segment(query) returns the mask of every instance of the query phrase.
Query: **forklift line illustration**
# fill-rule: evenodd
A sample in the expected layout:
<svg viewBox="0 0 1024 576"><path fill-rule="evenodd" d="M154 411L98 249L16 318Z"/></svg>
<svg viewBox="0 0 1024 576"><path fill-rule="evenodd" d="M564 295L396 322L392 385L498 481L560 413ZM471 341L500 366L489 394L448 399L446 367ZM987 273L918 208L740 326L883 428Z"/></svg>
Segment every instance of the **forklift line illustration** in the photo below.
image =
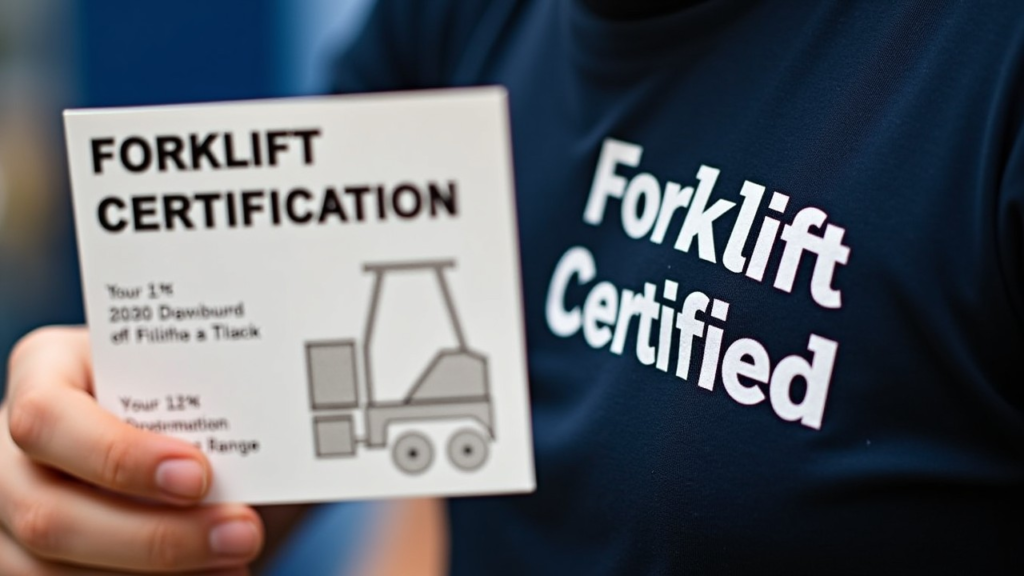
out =
<svg viewBox="0 0 1024 576"><path fill-rule="evenodd" d="M490 442L494 440L493 411L490 397L486 357L468 347L445 276L446 271L456 265L452 260L364 264L364 272L373 274L373 289L363 337L362 359L365 382L360 386L357 371L357 343L354 339L306 342L306 357L315 440L317 458L357 457L356 444L363 444L370 449L387 448L389 427L396 422L421 423L432 420L470 419L481 426L458 429L448 440L448 458L455 467L466 472L479 469L487 459ZM457 342L457 348L440 348L400 401L377 401L374 396L374 373L371 357L381 295L385 278L400 273L434 275ZM416 429L403 434L392 443L392 459L396 467L406 474L414 475L427 471L434 458L434 449L429 437ZM354 415L357 410L362 414L364 435L357 436Z"/></svg>

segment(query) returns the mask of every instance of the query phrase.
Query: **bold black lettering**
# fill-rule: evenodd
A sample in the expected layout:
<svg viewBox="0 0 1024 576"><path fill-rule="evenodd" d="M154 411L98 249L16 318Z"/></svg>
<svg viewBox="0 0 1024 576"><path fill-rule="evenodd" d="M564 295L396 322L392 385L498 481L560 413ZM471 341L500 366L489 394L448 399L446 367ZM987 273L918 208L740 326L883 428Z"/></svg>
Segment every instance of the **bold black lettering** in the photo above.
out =
<svg viewBox="0 0 1024 576"><path fill-rule="evenodd" d="M226 165L231 168L241 167L245 167L249 165L249 161L236 159L234 155L233 136L231 133L225 133L223 137L224 144Z"/></svg>
<svg viewBox="0 0 1024 576"><path fill-rule="evenodd" d="M456 191L457 186L455 181L450 181L446 184L448 189L447 195L443 194L438 185L432 182L428 184L430 201L430 210L431 216L436 216L438 212L438 204L442 205L449 215L453 216L457 216Z"/></svg>
<svg viewBox="0 0 1024 576"><path fill-rule="evenodd" d="M370 188L366 186L357 186L353 187L346 187L344 191L346 195L354 196L355 202L356 220L360 222L364 220L363 199L364 195L370 192Z"/></svg>
<svg viewBox="0 0 1024 576"><path fill-rule="evenodd" d="M149 168L152 160L152 151L148 143L140 137L132 137L127 138L123 141L120 147L120 158L123 166L131 172L143 172ZM140 162L136 164L132 162L131 146L138 147L142 152L142 157Z"/></svg>
<svg viewBox="0 0 1024 576"><path fill-rule="evenodd" d="M229 191L225 193L227 217L227 222L229 227L234 228L237 224L237 220L235 196Z"/></svg>
<svg viewBox="0 0 1024 576"><path fill-rule="evenodd" d="M328 187L325 192L320 214L318 221L321 224L325 222L329 215L336 214L341 222L347 222L347 216L343 209L336 191L333 187Z"/></svg>
<svg viewBox="0 0 1024 576"><path fill-rule="evenodd" d="M132 213L135 231L155 231L160 229L159 221L145 222L146 217L156 215L156 210L153 206L156 202L156 196L150 195L145 196L136 196L132 198Z"/></svg>
<svg viewBox="0 0 1024 576"><path fill-rule="evenodd" d="M184 145L183 141L180 137L171 135L156 136L156 143L158 166L159 171L166 171L168 158L173 161L178 170L184 171L188 169L181 157Z"/></svg>
<svg viewBox="0 0 1024 576"><path fill-rule="evenodd" d="M295 209L295 202L296 198L304 198L307 202L311 200L312 196L307 190L300 188L295 188L288 193L286 200L286 209L289 219L297 223L307 223L314 217L310 211L300 214Z"/></svg>
<svg viewBox="0 0 1024 576"><path fill-rule="evenodd" d="M402 184L395 188L392 194L391 200L393 210L402 218L407 219L414 217L418 214L422 206L422 201L419 190L413 184ZM413 205L409 206L407 201L405 207L403 207L402 197L411 199Z"/></svg>
<svg viewBox="0 0 1024 576"><path fill-rule="evenodd" d="M92 157L94 174L102 174L102 160L107 159L112 159L114 156L112 152L106 151L103 149L114 144L114 138L99 138L91 140Z"/></svg>
<svg viewBox="0 0 1024 576"><path fill-rule="evenodd" d="M261 141L261 133L254 131L251 134L251 146L254 166L262 166Z"/></svg>
<svg viewBox="0 0 1024 576"><path fill-rule="evenodd" d="M309 165L313 165L313 156L312 137L319 137L321 133L319 129L308 129L304 130L297 130L292 133L301 138L303 142L303 150L304 164Z"/></svg>
<svg viewBox="0 0 1024 576"><path fill-rule="evenodd" d="M191 206L191 202L187 196L179 194L165 194L162 199L165 229L170 230L175 230L175 219L178 219L186 229L193 229L194 225L188 213Z"/></svg>
<svg viewBox="0 0 1024 576"><path fill-rule="evenodd" d="M110 232L119 232L125 229L127 225L127 222L123 217L115 222L111 222L109 218L109 208L113 207L124 210L125 206L124 201L116 197L107 197L100 202L97 213L100 224L104 229Z"/></svg>
<svg viewBox="0 0 1024 576"><path fill-rule="evenodd" d="M383 186L377 186L375 189L377 197L378 217L381 221L386 219L386 205L384 191Z"/></svg>
<svg viewBox="0 0 1024 576"><path fill-rule="evenodd" d="M268 131L267 136L268 164L271 166L277 166L277 153L288 149L287 143L283 143L278 142L278 138L286 137L290 134L285 131Z"/></svg>
<svg viewBox="0 0 1024 576"><path fill-rule="evenodd" d="M250 190L241 192L242 200L242 206L243 224L247 227L252 225L252 214L261 212L265 209L262 204L253 204L253 200L262 198L264 195L264 190Z"/></svg>
<svg viewBox="0 0 1024 576"><path fill-rule="evenodd" d="M207 192L205 193L197 193L193 195L194 199L202 203L205 217L205 222L206 228L214 228L215 224L213 205L214 201L219 200L222 194L215 192Z"/></svg>
<svg viewBox="0 0 1024 576"><path fill-rule="evenodd" d="M271 203L270 201L271 211L271 220L274 225L280 225L280 213L279 194L277 190L272 190L270 193Z"/></svg>
<svg viewBox="0 0 1024 576"><path fill-rule="evenodd" d="M215 132L208 134L201 142L196 134L190 134L190 149L192 164L192 169L197 170L200 168L201 160L205 157L211 168L217 169L220 168L220 164L216 157L211 153L211 148L213 141L219 134Z"/></svg>

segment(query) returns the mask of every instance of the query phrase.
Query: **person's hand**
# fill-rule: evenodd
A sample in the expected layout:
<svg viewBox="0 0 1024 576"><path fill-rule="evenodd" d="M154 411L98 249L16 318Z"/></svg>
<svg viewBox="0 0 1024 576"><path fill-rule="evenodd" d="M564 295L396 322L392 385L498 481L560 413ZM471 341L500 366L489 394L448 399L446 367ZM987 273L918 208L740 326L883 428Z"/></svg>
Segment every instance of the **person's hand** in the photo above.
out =
<svg viewBox="0 0 1024 576"><path fill-rule="evenodd" d="M196 506L211 485L211 467L199 449L185 442L131 427L98 406L93 397L88 338L84 328L46 328L28 335L17 345L9 360L7 397L0 409L0 575L84 575L117 573L157 573L203 571L230 574L247 574L245 566L258 555L263 543L263 527L254 509L240 505Z"/></svg>

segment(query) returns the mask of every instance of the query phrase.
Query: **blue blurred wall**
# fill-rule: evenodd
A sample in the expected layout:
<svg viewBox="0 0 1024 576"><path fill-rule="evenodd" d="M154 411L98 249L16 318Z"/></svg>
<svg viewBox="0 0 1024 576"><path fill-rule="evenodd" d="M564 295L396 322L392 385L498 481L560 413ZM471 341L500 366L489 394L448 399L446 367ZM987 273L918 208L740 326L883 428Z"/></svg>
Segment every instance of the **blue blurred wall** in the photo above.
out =
<svg viewBox="0 0 1024 576"><path fill-rule="evenodd" d="M16 338L36 326L52 323L80 323L84 321L59 119L60 107L98 107L178 103L304 95L323 92L328 83L327 73L330 56L345 46L361 26L372 0L51 0L52 17L67 22L61 33L68 36L57 64L71 89L47 115L49 122L38 129L54 133L55 147L48 162L62 174L63 189L54 191L57 215L51 222L50 241L28 260L50 263L38 286L15 282L22 270L5 269L0 258L0 357L5 358ZM305 574L310 576L337 574L354 564L361 546L359 535L365 533L374 505L362 503L320 507L265 573L275 575ZM32 2L38 0L0 0L4 2ZM5 376L0 370L0 392Z"/></svg>
<svg viewBox="0 0 1024 576"><path fill-rule="evenodd" d="M273 22L277 7L275 0L178 0L171 2L128 0L79 0L77 4L79 92L77 104L81 106L106 106L155 104L264 97L278 95L273 67L274 44L279 35Z"/></svg>
<svg viewBox="0 0 1024 576"><path fill-rule="evenodd" d="M47 122L37 128L55 143L46 164L59 174L46 241L30 249L38 253L20 254L18 259L0 259L0 359L5 359L16 339L36 326L55 323L80 323L84 322L60 122L60 108L161 104L304 95L324 91L328 57L358 30L371 0L51 0L42 5L36 0L0 0L46 11L52 23L44 28L49 38L31 40L53 53L45 57L46 74L59 76L66 88L46 114ZM0 368L0 393L7 374Z"/></svg>
<svg viewBox="0 0 1024 576"><path fill-rule="evenodd" d="M71 0L50 2L43 18L61 22L60 26L43 23L40 29L70 37L52 39L64 52L29 62L33 65L57 68L67 92L54 100L37 130L55 145L45 162L60 174L48 208L54 212L46 221L45 240L27 248L32 254L21 253L0 263L0 357L6 358L16 339L36 326L57 323L79 324L84 321L60 121L60 108L159 104L268 97L289 94L275 68L283 32L277 23L282 10L288 10L285 0ZM33 49L34 39L28 38L22 51ZM7 376L0 376L0 392ZM52 75L54 70L32 71ZM34 0L0 0L27 3Z"/></svg>

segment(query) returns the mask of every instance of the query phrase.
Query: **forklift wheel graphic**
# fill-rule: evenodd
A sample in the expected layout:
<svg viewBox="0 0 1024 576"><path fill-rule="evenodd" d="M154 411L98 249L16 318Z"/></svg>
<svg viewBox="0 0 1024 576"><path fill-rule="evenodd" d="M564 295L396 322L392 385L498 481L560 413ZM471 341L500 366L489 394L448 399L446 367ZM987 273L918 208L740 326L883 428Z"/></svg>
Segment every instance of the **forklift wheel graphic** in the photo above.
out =
<svg viewBox="0 0 1024 576"><path fill-rule="evenodd" d="M464 429L455 433L450 440L448 446L448 453L450 461L458 468L465 471L474 471L483 465L488 455L488 442L478 431L471 429Z"/></svg>
<svg viewBox="0 0 1024 576"><path fill-rule="evenodd" d="M414 426L433 420L471 419L481 426L458 429L448 440L447 455L453 466L462 472L473 472L485 465L494 436L493 407L490 391L487 356L469 347L446 278L446 272L455 266L453 259L364 264L363 271L373 274L373 284L362 342L352 339L306 341L306 365L313 422L316 458L336 458L357 456L357 444L369 449L391 449L391 459L401 473L420 476L431 467L435 456L432 440L420 431L411 430L389 443L390 424L398 421ZM401 397L382 400L376 397L377 388L385 379L376 372L374 350L388 339L375 336L380 309L386 309L388 300L383 297L385 279L395 279L407 275L432 276L437 284L436 293L457 343L452 348L439 342L431 360L412 381L403 383L405 392ZM375 359L386 362L395 360L394 356L386 355ZM360 428L356 426L355 413L362 413Z"/></svg>
<svg viewBox="0 0 1024 576"><path fill-rule="evenodd" d="M422 473L429 467L433 459L433 447L427 437L417 432L410 432L403 435L395 442L393 450L393 459L396 466L406 473L413 475Z"/></svg>

